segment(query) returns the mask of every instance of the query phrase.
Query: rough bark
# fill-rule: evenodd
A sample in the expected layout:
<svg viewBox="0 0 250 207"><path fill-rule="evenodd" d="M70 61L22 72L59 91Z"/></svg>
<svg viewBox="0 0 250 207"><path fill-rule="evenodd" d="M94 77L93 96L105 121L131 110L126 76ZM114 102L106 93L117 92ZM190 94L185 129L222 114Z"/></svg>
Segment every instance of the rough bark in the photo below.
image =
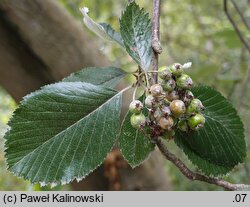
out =
<svg viewBox="0 0 250 207"><path fill-rule="evenodd" d="M61 79L67 75L84 67L91 66L106 66L110 64L99 51L95 43L87 34L83 29L82 25L74 20L56 1L46 0L0 0L0 83L12 96L18 102L25 95L45 84L57 81ZM169 190L169 185L163 165L163 161L155 155L141 166L133 170L125 164L117 168L121 190ZM110 184L110 180L105 173L105 167L101 166L90 175L82 182L72 184L74 190L105 190L114 189Z"/></svg>
<svg viewBox="0 0 250 207"><path fill-rule="evenodd" d="M1 28L0 37L1 55L1 63L5 63L0 68L2 74L0 78L2 84L11 94L16 100L20 100L22 96L28 92L32 91L45 83L51 82L59 80L74 71L78 70L83 67L97 65L109 65L106 60L94 45L93 41L89 41L88 35L84 32L81 24L72 20L72 18L56 1L44 0L0 0ZM13 86L7 83L11 77L16 84ZM16 89L13 94L13 87ZM29 83L28 85L22 83Z"/></svg>

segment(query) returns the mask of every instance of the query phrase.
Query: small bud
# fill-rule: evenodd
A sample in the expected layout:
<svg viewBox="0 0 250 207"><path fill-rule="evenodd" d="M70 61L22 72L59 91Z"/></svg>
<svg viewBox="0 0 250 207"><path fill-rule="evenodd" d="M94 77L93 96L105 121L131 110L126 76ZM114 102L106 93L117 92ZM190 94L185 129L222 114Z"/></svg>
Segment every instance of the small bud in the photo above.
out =
<svg viewBox="0 0 250 207"><path fill-rule="evenodd" d="M171 101L179 99L179 97L178 93L174 90L175 91L169 92L166 93L166 97L168 101Z"/></svg>
<svg viewBox="0 0 250 207"><path fill-rule="evenodd" d="M172 117L170 116L166 118L165 117L161 117L160 121L159 119L159 124L161 128L166 130L170 131L174 124L174 121Z"/></svg>
<svg viewBox="0 0 250 207"><path fill-rule="evenodd" d="M177 78L176 83L177 87L179 87L179 88L188 90L191 89L191 88L193 84L193 82L191 78L186 74L182 74L181 76Z"/></svg>
<svg viewBox="0 0 250 207"><path fill-rule="evenodd" d="M192 62L188 62L184 64L181 66L185 69L191 68L192 64Z"/></svg>
<svg viewBox="0 0 250 207"><path fill-rule="evenodd" d="M203 127L204 127L205 121L205 119L203 115L199 114L194 114L196 115L192 116L188 119L188 123L189 127L193 130L197 130Z"/></svg>
<svg viewBox="0 0 250 207"><path fill-rule="evenodd" d="M175 117L180 117L185 114L186 108L184 102L180 100L175 100L171 102L170 105L170 109L172 113Z"/></svg>
<svg viewBox="0 0 250 207"><path fill-rule="evenodd" d="M173 75L178 77L179 76L183 73L183 69L181 64L177 63L173 64L170 68Z"/></svg>
<svg viewBox="0 0 250 207"><path fill-rule="evenodd" d="M187 108L187 114L189 115L193 114L197 112L199 112L205 109L205 108L202 103L199 99L193 99L190 104Z"/></svg>
<svg viewBox="0 0 250 207"><path fill-rule="evenodd" d="M167 81L162 83L162 86L165 91L172 92L174 89L176 85L174 80L172 79L171 79Z"/></svg>
<svg viewBox="0 0 250 207"><path fill-rule="evenodd" d="M146 117L141 113L139 114L133 114L130 119L130 120L132 127L137 128L135 129L140 129L144 127L146 123Z"/></svg>
<svg viewBox="0 0 250 207"><path fill-rule="evenodd" d="M171 113L170 107L166 106L163 106L161 109L162 115L165 117L167 117L172 114Z"/></svg>
<svg viewBox="0 0 250 207"><path fill-rule="evenodd" d="M163 91L162 86L158 84L155 84L151 86L150 89L151 94L153 97L157 97L161 96Z"/></svg>
<svg viewBox="0 0 250 207"><path fill-rule="evenodd" d="M163 80L168 80L172 77L172 73L170 69L170 68L163 66L165 67L160 67L158 71L159 71L159 77Z"/></svg>
<svg viewBox="0 0 250 207"><path fill-rule="evenodd" d="M148 108L152 108L153 106L154 105L155 105L156 100L155 99L152 95L148 95L145 100L145 106Z"/></svg>
<svg viewBox="0 0 250 207"><path fill-rule="evenodd" d="M181 131L186 132L188 131L188 124L186 120L180 120L178 124L178 127Z"/></svg>
<svg viewBox="0 0 250 207"><path fill-rule="evenodd" d="M136 114L140 114L143 107L143 103L142 105L141 101L137 100L135 100L131 102L129 106L129 111L132 113Z"/></svg>

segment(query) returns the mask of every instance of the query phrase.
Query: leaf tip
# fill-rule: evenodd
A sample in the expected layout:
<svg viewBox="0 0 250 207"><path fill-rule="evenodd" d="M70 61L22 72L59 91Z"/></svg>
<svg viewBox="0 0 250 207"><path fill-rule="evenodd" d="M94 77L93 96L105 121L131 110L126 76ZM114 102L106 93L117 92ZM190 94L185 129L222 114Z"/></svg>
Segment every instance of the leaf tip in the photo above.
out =
<svg viewBox="0 0 250 207"><path fill-rule="evenodd" d="M89 12L89 8L85 7L81 7L83 8L79 8L79 9L83 15L84 16L86 16Z"/></svg>

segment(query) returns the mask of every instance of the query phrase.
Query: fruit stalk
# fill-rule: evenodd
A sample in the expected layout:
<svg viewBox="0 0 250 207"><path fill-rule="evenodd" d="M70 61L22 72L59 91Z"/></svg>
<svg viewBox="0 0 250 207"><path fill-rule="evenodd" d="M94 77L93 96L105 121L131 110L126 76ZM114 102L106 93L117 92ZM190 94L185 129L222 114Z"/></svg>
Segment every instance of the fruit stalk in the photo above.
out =
<svg viewBox="0 0 250 207"><path fill-rule="evenodd" d="M234 184L229 182L222 179L211 177L206 176L196 172L194 172L187 167L183 162L167 149L167 148L160 138L157 138L155 141L160 151L165 157L165 158L171 162L180 170L182 174L192 181L196 180L223 187L226 190L232 190L230 191L249 189L250 187L250 185L240 184Z"/></svg>

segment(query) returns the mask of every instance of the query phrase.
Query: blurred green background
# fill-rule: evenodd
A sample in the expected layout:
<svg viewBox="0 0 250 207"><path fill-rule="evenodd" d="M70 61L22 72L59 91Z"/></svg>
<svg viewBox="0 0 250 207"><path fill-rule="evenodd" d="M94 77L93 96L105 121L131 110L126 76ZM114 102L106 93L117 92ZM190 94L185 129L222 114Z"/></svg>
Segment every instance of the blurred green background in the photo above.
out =
<svg viewBox="0 0 250 207"><path fill-rule="evenodd" d="M195 82L205 84L212 86L221 92L224 96L228 98L237 109L244 123L246 139L248 148L248 155L245 163L240 165L229 175L224 178L235 183L250 183L250 56L249 52L245 49L227 18L223 10L223 0L208 1L188 0L176 0L174 1L162 1L161 30L161 41L163 48L163 52L160 58L160 65L167 65L176 62L183 63L193 61L193 67L189 72L192 76ZM49 190L38 185L34 186L27 182L17 178L7 171L4 159L4 141L2 138L7 128L6 124L16 106L16 104L3 88L0 88L0 189L9 190ZM118 18L121 12L128 2L124 0L107 0L103 1L99 0L60 0L61 5L67 9L69 13L81 22L82 17L78 8L84 6L89 7L90 11L89 15L98 22L108 22L116 29L118 29ZM166 161L165 166L170 178L172 190L221 190L221 188L203 183L199 182L191 182L184 177L172 164ZM136 67L129 57L117 46L108 42L104 42L90 32L89 32L98 43L101 50L115 66L121 67L125 70L130 71ZM250 33L244 25L232 5L229 6L232 15L247 41L250 42ZM237 2L238 7L250 26L250 0L242 0ZM194 168L180 150L179 150L170 142L170 148L193 169ZM151 13L152 8L151 1L136 1L143 7ZM71 186L67 185L66 186L54 188L53 190L69 190Z"/></svg>

